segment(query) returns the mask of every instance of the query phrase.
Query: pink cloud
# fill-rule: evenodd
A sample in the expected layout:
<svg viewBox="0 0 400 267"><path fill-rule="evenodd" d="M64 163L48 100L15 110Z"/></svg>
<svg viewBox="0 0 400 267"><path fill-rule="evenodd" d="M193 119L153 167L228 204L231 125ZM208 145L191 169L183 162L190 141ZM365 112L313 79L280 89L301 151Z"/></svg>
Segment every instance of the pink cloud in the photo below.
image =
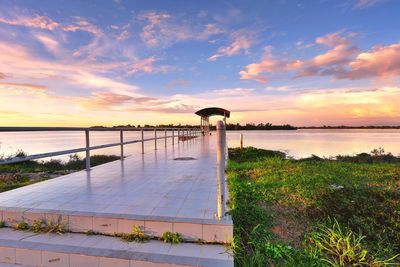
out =
<svg viewBox="0 0 400 267"><path fill-rule="evenodd" d="M358 54L356 58L349 63L349 70L338 74L338 78L360 79L365 78L371 77L386 78L400 76L400 44L394 44L386 46L380 46L376 47L369 51Z"/></svg>
<svg viewBox="0 0 400 267"><path fill-rule="evenodd" d="M35 37L45 46L47 50L54 54L58 54L59 50L59 42L51 37L43 34L36 34L36 36Z"/></svg>
<svg viewBox="0 0 400 267"><path fill-rule="evenodd" d="M167 46L172 43L190 40L206 40L211 36L219 34L224 31L214 24L196 25L188 21L177 21L175 17L168 13L164 12L153 12L144 13L139 16L139 20L145 21L145 23L140 34L142 40L148 47Z"/></svg>
<svg viewBox="0 0 400 267"><path fill-rule="evenodd" d="M261 83L267 83L271 75L282 73L294 73L294 78L317 76L332 76L337 79L346 79L381 78L387 78L400 76L400 44L394 44L386 46L378 46L367 52L360 52L359 48L352 43L351 38L354 34L345 35L341 32L337 32L316 38L315 43L321 45L329 47L329 50L310 59L278 59L271 54L272 48L268 46L262 60L258 63L253 63L246 66L245 69L239 72L241 79L255 80Z"/></svg>
<svg viewBox="0 0 400 267"><path fill-rule="evenodd" d="M69 25L64 26L61 28L65 31L69 32L84 31L92 34L95 36L99 36L103 34L102 30L95 26L89 22L84 18L80 17L75 17L75 22Z"/></svg>
<svg viewBox="0 0 400 267"><path fill-rule="evenodd" d="M4 73L0 72L0 79L5 79L7 77Z"/></svg>
<svg viewBox="0 0 400 267"><path fill-rule="evenodd" d="M56 22L49 18L42 16L36 15L33 17L18 17L14 19L10 19L0 18L0 23L3 23L16 26L23 26L42 29L50 30L54 30L60 26L60 24Z"/></svg>
<svg viewBox="0 0 400 267"><path fill-rule="evenodd" d="M246 66L245 69L239 72L240 78L246 80L246 79L253 80L257 81L261 83L265 83L269 80L268 73L274 72L292 65L288 62L282 60L278 60L273 57L272 52L272 47L267 45L264 52L263 59L258 63L253 63ZM303 63L298 62L299 65Z"/></svg>
<svg viewBox="0 0 400 267"><path fill-rule="evenodd" d="M190 85L190 81L183 79L176 79L171 81L167 84L167 88L168 88L185 87Z"/></svg>
<svg viewBox="0 0 400 267"><path fill-rule="evenodd" d="M238 35L240 36L235 36L233 41L228 46L224 46L219 48L217 53L213 55L208 58L209 61L215 61L219 58L225 56L233 56L238 54L242 52L248 53L249 48L250 48L253 43L252 39L244 35Z"/></svg>
<svg viewBox="0 0 400 267"><path fill-rule="evenodd" d="M385 0L356 0L356 3L354 7L357 9L362 9L367 8L382 2L387 1Z"/></svg>
<svg viewBox="0 0 400 267"><path fill-rule="evenodd" d="M140 72L147 73L159 73L159 72L163 73L167 72L171 70L171 67L164 65L159 66L155 66L154 63L158 60L153 56L150 57L142 59L126 64L126 67L125 67L127 75L132 75L136 74Z"/></svg>
<svg viewBox="0 0 400 267"><path fill-rule="evenodd" d="M40 91L44 91L48 89L46 86L38 85L34 84L22 83L0 83L0 87L7 88L13 88L27 90Z"/></svg>
<svg viewBox="0 0 400 267"><path fill-rule="evenodd" d="M55 21L50 18L44 16L36 15L31 17L19 15L12 19L4 18L0 18L0 23L16 26L21 26L25 27L41 29L46 30L53 31L57 29L60 29L68 32L83 31L90 33L96 36L101 35L101 30L89 22L84 18L79 17L75 17L76 21L69 25L62 25L58 22Z"/></svg>

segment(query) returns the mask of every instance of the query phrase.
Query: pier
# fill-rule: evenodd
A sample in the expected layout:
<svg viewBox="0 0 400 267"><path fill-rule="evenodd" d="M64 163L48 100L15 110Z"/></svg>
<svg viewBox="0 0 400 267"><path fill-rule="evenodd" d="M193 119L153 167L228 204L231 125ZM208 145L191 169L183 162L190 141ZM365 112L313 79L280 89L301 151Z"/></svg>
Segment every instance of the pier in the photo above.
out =
<svg viewBox="0 0 400 267"><path fill-rule="evenodd" d="M61 235L15 231L8 228L0 229L0 262L33 266L203 266L233 266L233 255L223 244L231 241L233 237L233 224L229 215L225 215L225 196L226 186L224 173L226 146L221 147L220 141L226 137L224 131L212 136L203 134L197 129L164 129L157 129L153 138L137 140L139 143L155 141L153 150L142 150L143 153L124 157L123 146L129 143L123 140L123 130L113 129L121 134L121 142L112 145L121 146L121 159L116 161L93 167L87 161L87 169L2 193L0 193L0 205L1 219L7 226L12 227L21 222L31 225L37 220L62 221L66 225L68 233ZM132 233L133 227L138 227L154 239L145 243L125 243L112 235ZM184 241L179 244L169 244L156 240L167 232L180 233ZM81 149L90 155L91 145L86 141L87 147ZM157 145L159 138L164 139L163 146ZM23 159L8 159L21 162ZM34 155L35 158L48 155ZM157 132L164 133L157 137Z"/></svg>

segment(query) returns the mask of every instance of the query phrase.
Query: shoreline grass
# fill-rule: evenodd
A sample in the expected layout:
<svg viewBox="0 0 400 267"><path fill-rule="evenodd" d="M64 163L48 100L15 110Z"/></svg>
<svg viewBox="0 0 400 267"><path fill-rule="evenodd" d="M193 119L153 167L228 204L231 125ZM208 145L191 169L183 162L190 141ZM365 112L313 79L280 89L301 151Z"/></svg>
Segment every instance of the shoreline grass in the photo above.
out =
<svg viewBox="0 0 400 267"><path fill-rule="evenodd" d="M60 160L53 159L48 161L33 161L33 160L17 163L2 165L0 165L0 192L3 192L42 181L73 172L85 169L85 158L80 158L77 154L71 155L69 160L65 162ZM110 155L94 155L90 157L92 167L109 162L120 159L120 156ZM18 152L15 156L23 157L27 155L23 152Z"/></svg>
<svg viewBox="0 0 400 267"><path fill-rule="evenodd" d="M234 222L234 238L232 245L235 255L235 266L400 266L400 231L400 159L381 150L377 150L370 154L365 153L353 157L340 156L335 159L326 159L315 157L299 160L287 159L283 153L253 148L230 149L230 160L228 166L228 181L231 198L231 212Z"/></svg>

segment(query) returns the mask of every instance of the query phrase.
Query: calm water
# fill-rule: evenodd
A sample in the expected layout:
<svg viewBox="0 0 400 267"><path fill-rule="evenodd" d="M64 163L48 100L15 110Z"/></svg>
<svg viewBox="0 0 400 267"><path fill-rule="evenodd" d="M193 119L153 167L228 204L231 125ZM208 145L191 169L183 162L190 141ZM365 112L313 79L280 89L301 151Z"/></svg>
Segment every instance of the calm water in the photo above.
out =
<svg viewBox="0 0 400 267"><path fill-rule="evenodd" d="M351 154L363 152L370 152L373 148L383 147L387 152L391 152L396 155L400 155L400 130L298 130L296 131L228 131L227 135L229 147L234 147L239 146L239 136L242 132L244 136L244 145L283 151L296 158L306 157L312 154L320 156L331 156L339 154ZM0 155L11 155L20 149L30 154L40 153L84 147L84 132L32 132L30 133L0 133ZM119 132L93 132L91 135L91 145L96 145L115 142L119 141ZM92 154L119 154L119 147L93 151ZM126 154L134 154L140 152L140 144L132 144L125 147ZM124 134L126 141L140 138L140 132L128 132ZM152 149L154 146L153 142L146 142L147 149ZM146 132L145 137L153 137L153 132ZM159 147L163 146L163 140L159 140ZM62 156L61 159L67 159L69 156Z"/></svg>

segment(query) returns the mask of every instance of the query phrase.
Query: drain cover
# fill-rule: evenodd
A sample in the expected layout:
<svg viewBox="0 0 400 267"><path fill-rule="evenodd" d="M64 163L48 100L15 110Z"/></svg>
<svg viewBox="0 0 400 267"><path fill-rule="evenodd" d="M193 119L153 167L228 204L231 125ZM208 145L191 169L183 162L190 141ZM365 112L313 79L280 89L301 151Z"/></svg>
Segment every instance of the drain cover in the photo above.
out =
<svg viewBox="0 0 400 267"><path fill-rule="evenodd" d="M174 160L183 160L181 161L190 160L197 160L195 158L191 157L177 157L179 158L174 158Z"/></svg>

